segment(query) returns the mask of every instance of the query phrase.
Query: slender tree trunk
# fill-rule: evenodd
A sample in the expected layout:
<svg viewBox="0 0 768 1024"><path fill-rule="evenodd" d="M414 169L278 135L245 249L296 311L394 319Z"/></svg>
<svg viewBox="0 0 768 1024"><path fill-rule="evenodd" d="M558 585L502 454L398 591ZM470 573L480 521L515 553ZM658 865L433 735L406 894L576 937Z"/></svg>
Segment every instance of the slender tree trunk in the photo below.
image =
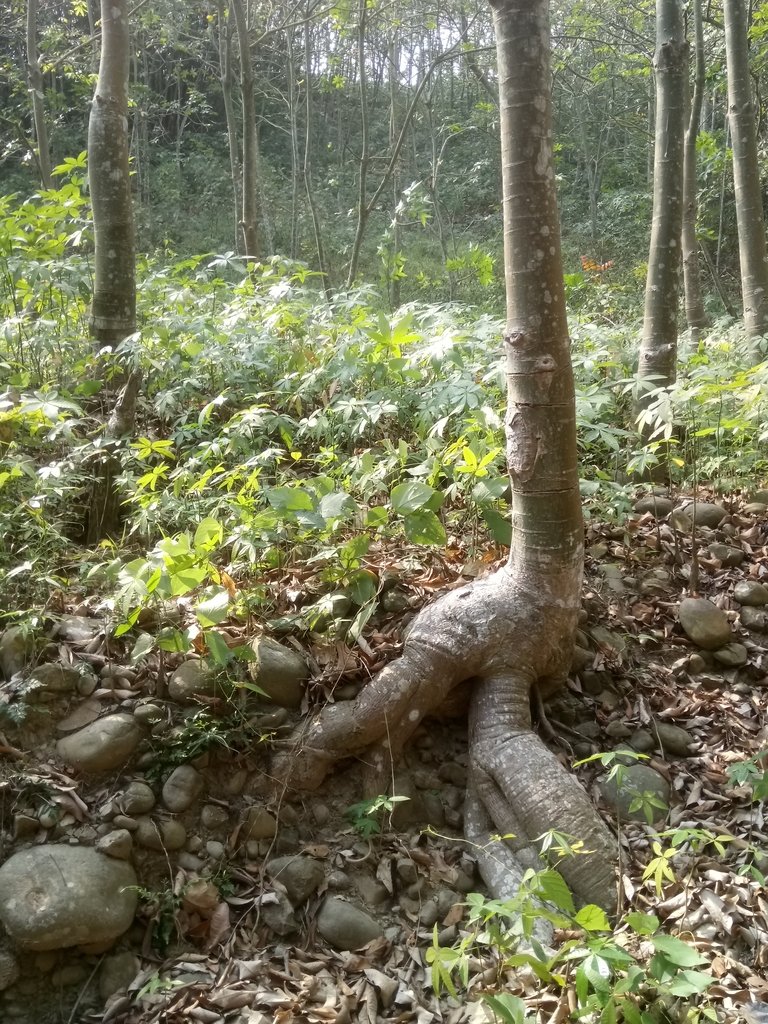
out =
<svg viewBox="0 0 768 1024"><path fill-rule="evenodd" d="M681 0L656 0L656 49L654 61L656 84L656 116L653 215L646 287L643 333L639 356L638 376L646 394L639 394L639 405L644 406L648 390L672 384L676 371L678 291L683 201L683 150L685 123L685 79L687 72L687 45L684 34Z"/></svg>
<svg viewBox="0 0 768 1024"><path fill-rule="evenodd" d="M446 595L424 610L413 623L401 655L364 688L357 700L328 706L306 728L302 726L272 767L272 775L290 786L315 789L333 764L346 756L363 756L371 794L382 793L402 749L425 715L444 706L451 689L471 683L469 778L465 823L468 839L475 844L485 881L498 898L509 898L519 886L525 869L537 864L535 838L553 828L583 840L587 855L565 859L559 868L581 899L614 909L616 894L614 878L615 845L584 791L531 729L530 688L538 683L562 684L568 671L580 601L583 541L576 449L574 394L564 296L552 145L548 0L492 0L498 50L504 208L507 324L504 336L508 382L507 455L513 494L513 536L508 564L501 570ZM492 833L515 837L487 848Z"/></svg>
<svg viewBox="0 0 768 1024"><path fill-rule="evenodd" d="M305 126L303 174L307 203L312 223L318 269L321 274L325 295L329 302L332 297L332 282L325 254L322 229L315 199L312 181L312 141L314 120L313 111L312 62L312 42L310 18L310 6L308 1L305 13L304 40L305 87Z"/></svg>
<svg viewBox="0 0 768 1024"><path fill-rule="evenodd" d="M260 189L258 172L259 158L253 71L246 15L242 0L231 0L231 6L237 28L240 54L242 111L242 209L241 226L244 256L257 260L261 254L258 230Z"/></svg>
<svg viewBox="0 0 768 1024"><path fill-rule="evenodd" d="M39 63L37 43L37 22L38 0L27 0L26 23L27 75L33 118L34 130L37 145L36 153L41 181L44 189L52 188L51 161L44 105L44 85Z"/></svg>
<svg viewBox="0 0 768 1024"><path fill-rule="evenodd" d="M708 326L708 321L703 301L699 260L699 249L696 230L697 218L697 161L696 150L705 84L705 70L703 23L700 0L693 0L694 37L695 41L695 63L694 86L690 107L684 146L682 245L686 317L692 342L696 343L700 331Z"/></svg>
<svg viewBox="0 0 768 1024"><path fill-rule="evenodd" d="M358 14L357 41L361 139L360 156L358 170L358 200L357 221L346 285L351 288L357 276L359 260L363 240L370 212L367 196L367 176L370 159L369 140L368 90L365 47L368 5L367 0L360 0Z"/></svg>
<svg viewBox="0 0 768 1024"><path fill-rule="evenodd" d="M749 67L746 8L743 0L723 0L725 27L729 119L731 128L734 180L745 329L750 337L756 337L768 333L768 264L755 124L755 113Z"/></svg>
<svg viewBox="0 0 768 1024"><path fill-rule="evenodd" d="M239 228L241 204L241 172L237 128L234 110L231 30L228 12L223 0L217 2L219 37L219 52L220 78L224 106L234 209L234 251L241 251L241 238Z"/></svg>
<svg viewBox="0 0 768 1024"><path fill-rule="evenodd" d="M136 329L136 295L134 229L129 166L128 97L129 47L128 0L101 0L102 44L98 78L89 120L88 137L89 181L94 223L94 288L89 329L98 348L114 348ZM127 370L105 381L105 406L112 405L112 412L103 437L101 460L95 468L87 533L89 543L118 533L120 519L120 498L114 481L120 468L117 450L121 438L131 433L134 427L136 402L141 381L138 370ZM116 379L120 389L116 399L110 399Z"/></svg>

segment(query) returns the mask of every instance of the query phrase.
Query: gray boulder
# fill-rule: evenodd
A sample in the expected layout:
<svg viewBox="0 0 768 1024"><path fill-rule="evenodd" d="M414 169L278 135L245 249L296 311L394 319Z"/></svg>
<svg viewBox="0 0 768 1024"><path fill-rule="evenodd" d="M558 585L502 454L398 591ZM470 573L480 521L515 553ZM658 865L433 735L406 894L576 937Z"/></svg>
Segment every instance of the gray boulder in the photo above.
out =
<svg viewBox="0 0 768 1024"><path fill-rule="evenodd" d="M169 682L168 692L171 699L181 704L192 704L197 696L210 697L216 696L218 687L215 675L203 662L196 660L186 660L173 673Z"/></svg>
<svg viewBox="0 0 768 1024"><path fill-rule="evenodd" d="M654 726L655 737L666 755L671 755L683 757L688 755L692 741L691 736L685 729L665 721L657 721Z"/></svg>
<svg viewBox="0 0 768 1024"><path fill-rule="evenodd" d="M298 856L282 856L269 860L266 866L267 871L272 879L282 884L291 903L295 907L299 906L309 898L317 890L324 879L325 872L322 863L309 856Z"/></svg>
<svg viewBox="0 0 768 1024"><path fill-rule="evenodd" d="M11 626L3 632L0 638L0 670L6 680L22 670L33 652L33 642L29 631L20 626Z"/></svg>
<svg viewBox="0 0 768 1024"><path fill-rule="evenodd" d="M673 503L671 499L662 496L648 495L639 499L634 506L634 511L641 514L650 512L657 518L661 518L665 517L671 513L673 508Z"/></svg>
<svg viewBox="0 0 768 1024"><path fill-rule="evenodd" d="M377 921L363 910L348 902L336 897L327 897L322 906L317 918L317 930L331 945L340 950L354 950L383 935L383 930Z"/></svg>
<svg viewBox="0 0 768 1024"><path fill-rule="evenodd" d="M735 601L742 605L753 607L759 607L768 604L768 588L764 585L754 580L742 580L735 585L733 594Z"/></svg>
<svg viewBox="0 0 768 1024"><path fill-rule="evenodd" d="M126 861L109 858L88 847L51 844L29 848L14 854L0 868L0 918L11 938L24 949L38 951L52 950L81 945L104 946L116 940L132 923L137 904L136 877L134 870Z"/></svg>
<svg viewBox="0 0 768 1024"><path fill-rule="evenodd" d="M254 640L251 647L256 659L250 663L249 672L253 681L268 697L273 703L286 708L298 708L301 704L304 692L304 684L309 676L309 670L304 660L296 653L270 638L262 637Z"/></svg>
<svg viewBox="0 0 768 1024"><path fill-rule="evenodd" d="M180 813L190 808L202 791L204 786L204 781L202 776L190 763L177 766L165 782L162 789L162 796L165 806L174 813Z"/></svg>
<svg viewBox="0 0 768 1024"><path fill-rule="evenodd" d="M694 502L688 502L683 505L683 511L694 520L696 525L712 528L716 528L728 514L722 506L715 504L703 502L696 502L694 516Z"/></svg>
<svg viewBox="0 0 768 1024"><path fill-rule="evenodd" d="M142 731L131 714L118 713L100 718L77 732L58 740L57 747L58 754L70 767L89 772L104 772L120 768L130 758L139 742Z"/></svg>
<svg viewBox="0 0 768 1024"><path fill-rule="evenodd" d="M716 650L733 640L730 624L725 613L705 598L686 598L680 604L678 613L681 626L688 637L700 647L706 650Z"/></svg>

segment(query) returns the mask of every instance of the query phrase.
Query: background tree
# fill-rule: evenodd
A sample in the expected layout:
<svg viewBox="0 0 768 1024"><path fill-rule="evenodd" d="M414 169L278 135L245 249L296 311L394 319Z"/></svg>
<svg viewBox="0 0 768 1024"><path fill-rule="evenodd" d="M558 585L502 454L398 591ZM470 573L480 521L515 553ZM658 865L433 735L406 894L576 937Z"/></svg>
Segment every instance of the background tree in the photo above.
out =
<svg viewBox="0 0 768 1024"><path fill-rule="evenodd" d="M703 21L700 0L692 0L695 48L694 80L684 144L682 236L682 252L686 319L694 341L699 331L707 326L708 319L704 306L701 285L697 231L698 191L697 182L697 143L705 86L705 63Z"/></svg>
<svg viewBox="0 0 768 1024"><path fill-rule="evenodd" d="M101 54L98 77L89 120L88 141L89 178L94 230L94 285L90 319L91 333L99 349L106 347L112 352L136 329L136 284L134 230L129 165L128 98L127 92L130 48L127 0L101 0ZM119 495L114 480L120 468L115 449L119 439L132 432L141 374L135 370L125 371L119 359L105 374L105 407L109 408L111 395L116 384L121 386L106 428L103 449L92 490L87 533L90 542L115 535L119 528Z"/></svg>
<svg viewBox="0 0 768 1024"><path fill-rule="evenodd" d="M45 189L51 189L51 162L45 113L43 80L40 68L37 41L37 15L38 5L37 0L27 0L26 21L27 72L36 144L36 152L42 184Z"/></svg>
<svg viewBox="0 0 768 1024"><path fill-rule="evenodd" d="M687 69L687 44L684 33L682 6L679 0L656 0L656 49L654 61L656 84L656 118L653 205L653 214L646 286L643 332L639 355L638 374L642 386L654 388L670 384L675 380L677 349L678 283L680 262L683 195L683 147L685 127L685 96Z"/></svg>
<svg viewBox="0 0 768 1024"><path fill-rule="evenodd" d="M496 895L510 895L525 868L537 862L534 838L552 827L583 840L590 855L565 860L561 869L580 898L611 908L615 905L614 843L584 791L531 729L530 694L535 685L558 687L565 681L580 602L583 540L576 448L574 394L562 276L552 148L548 0L494 0L501 120L507 309L504 345L508 364L507 458L512 486L513 534L507 566L435 602L414 621L400 659L388 665L354 702L331 705L295 736L289 751L279 757L273 774L294 787L316 788L333 763L347 756L362 755L369 774L368 791L381 794L403 746L426 714L443 706L450 691L471 681L469 789L464 817L471 841L485 843L492 832L515 835L514 841L480 857L485 880Z"/></svg>
<svg viewBox="0 0 768 1024"><path fill-rule="evenodd" d="M759 336L768 333L768 260L758 158L752 83L750 74L747 29L747 14L744 0L723 0L728 86L728 114L731 131L739 256L745 329L750 336Z"/></svg>

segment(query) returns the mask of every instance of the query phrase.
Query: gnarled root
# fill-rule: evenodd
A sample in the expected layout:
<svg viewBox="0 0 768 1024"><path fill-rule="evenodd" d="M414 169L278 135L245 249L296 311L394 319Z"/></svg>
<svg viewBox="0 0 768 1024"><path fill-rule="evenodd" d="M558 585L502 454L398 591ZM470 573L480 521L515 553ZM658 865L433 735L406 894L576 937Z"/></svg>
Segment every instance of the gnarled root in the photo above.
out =
<svg viewBox="0 0 768 1024"><path fill-rule="evenodd" d="M508 568L449 594L423 611L414 624L400 659L386 667L352 702L327 706L307 727L297 730L288 747L275 758L272 774L290 787L314 790L337 761L354 755L364 762L369 796L386 791L393 763L423 717L440 709L452 689L464 681L476 679L470 708L470 785L466 818L468 839L483 846L492 831L516 836L492 853L480 855L480 866L487 885L498 898L509 898L526 868L540 866L533 840L551 828L583 842L584 853L564 859L558 866L579 899L615 911L615 844L584 790L531 730L529 692L535 680L565 675L578 603L565 596L579 591L568 571L545 588Z"/></svg>

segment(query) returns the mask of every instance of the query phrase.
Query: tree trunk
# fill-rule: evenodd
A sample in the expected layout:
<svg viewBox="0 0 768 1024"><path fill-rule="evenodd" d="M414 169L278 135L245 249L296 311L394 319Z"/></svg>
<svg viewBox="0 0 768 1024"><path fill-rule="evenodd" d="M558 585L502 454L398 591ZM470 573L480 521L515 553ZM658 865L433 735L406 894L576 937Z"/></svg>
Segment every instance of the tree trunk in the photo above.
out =
<svg viewBox="0 0 768 1024"><path fill-rule="evenodd" d="M332 283L329 269L326 259L321 225L315 199L312 181L312 139L314 119L313 114L312 59L312 43L309 1L305 13L304 38L305 87L305 126L303 176L307 202L313 229L318 269L322 277L324 291L328 302L332 297Z"/></svg>
<svg viewBox="0 0 768 1024"><path fill-rule="evenodd" d="M644 324L639 356L638 375L643 392L637 397L641 407L646 403L649 390L673 384L676 372L678 288L681 242L683 187L683 151L685 120L685 81L687 73L687 51L680 0L656 0L656 50L654 60L656 84L656 112L653 215L645 296Z"/></svg>
<svg viewBox="0 0 768 1024"><path fill-rule="evenodd" d="M26 25L27 75L33 118L34 131L37 145L36 152L42 187L49 190L52 186L51 163L47 126L45 118L43 80L40 68L37 45L37 18L38 4L37 0L27 0Z"/></svg>
<svg viewBox="0 0 768 1024"><path fill-rule="evenodd" d="M363 758L369 794L383 793L402 748L425 716L442 708L452 689L471 682L469 789L465 814L467 837L476 847L485 881L499 899L512 896L525 869L536 864L535 838L553 828L583 840L588 854L566 859L559 867L580 899L615 909L615 844L584 791L531 729L529 695L534 684L561 685L568 671L580 601L583 543L576 451L574 396L563 286L552 148L548 0L492 0L498 50L504 198L505 257L508 318L504 338L508 380L507 454L513 493L513 536L508 564L501 570L446 595L424 610L413 623L400 659L390 664L351 702L328 706L305 728L301 728L273 766L274 776L297 788L315 789L335 762L350 755ZM516 838L489 846L489 837L496 833Z"/></svg>
<svg viewBox="0 0 768 1024"><path fill-rule="evenodd" d="M242 0L232 0L231 7L236 22L239 44L241 71L241 91L243 124L242 133L242 213L241 226L244 256L257 260L261 254L258 227L260 189L258 169L259 159L253 72L246 15Z"/></svg>
<svg viewBox="0 0 768 1024"><path fill-rule="evenodd" d="M225 115L234 207L234 247L236 252L241 250L239 226L241 202L240 196L241 176L237 131L234 111L233 88L231 31L228 12L225 8L224 0L218 0L217 7L218 14L220 79Z"/></svg>
<svg viewBox="0 0 768 1024"><path fill-rule="evenodd" d="M114 348L136 329L136 296L134 230L129 170L128 119L129 26L126 0L101 0L102 44L98 78L89 120L88 139L89 180L94 224L94 289L89 329L98 348ZM117 534L119 526L119 497L113 482L120 468L116 449L120 439L133 431L136 401L141 378L137 371L123 373L117 400L110 403L110 389L115 386L114 380L105 380L104 405L114 407L101 444L101 460L95 469L87 534L90 543Z"/></svg>
<svg viewBox="0 0 768 1024"><path fill-rule="evenodd" d="M732 141L733 168L745 328L750 338L768 333L768 260L759 170L752 85L750 78L746 13L744 0L723 0L725 27L727 75L728 83L728 107Z"/></svg>
<svg viewBox="0 0 768 1024"><path fill-rule="evenodd" d="M695 63L694 88L691 100L684 145L682 245L686 318L693 344L697 341L700 331L709 325L703 301L699 260L699 249L696 230L697 218L697 166L696 149L705 84L705 69L703 23L700 0L693 0L694 35L695 39Z"/></svg>

